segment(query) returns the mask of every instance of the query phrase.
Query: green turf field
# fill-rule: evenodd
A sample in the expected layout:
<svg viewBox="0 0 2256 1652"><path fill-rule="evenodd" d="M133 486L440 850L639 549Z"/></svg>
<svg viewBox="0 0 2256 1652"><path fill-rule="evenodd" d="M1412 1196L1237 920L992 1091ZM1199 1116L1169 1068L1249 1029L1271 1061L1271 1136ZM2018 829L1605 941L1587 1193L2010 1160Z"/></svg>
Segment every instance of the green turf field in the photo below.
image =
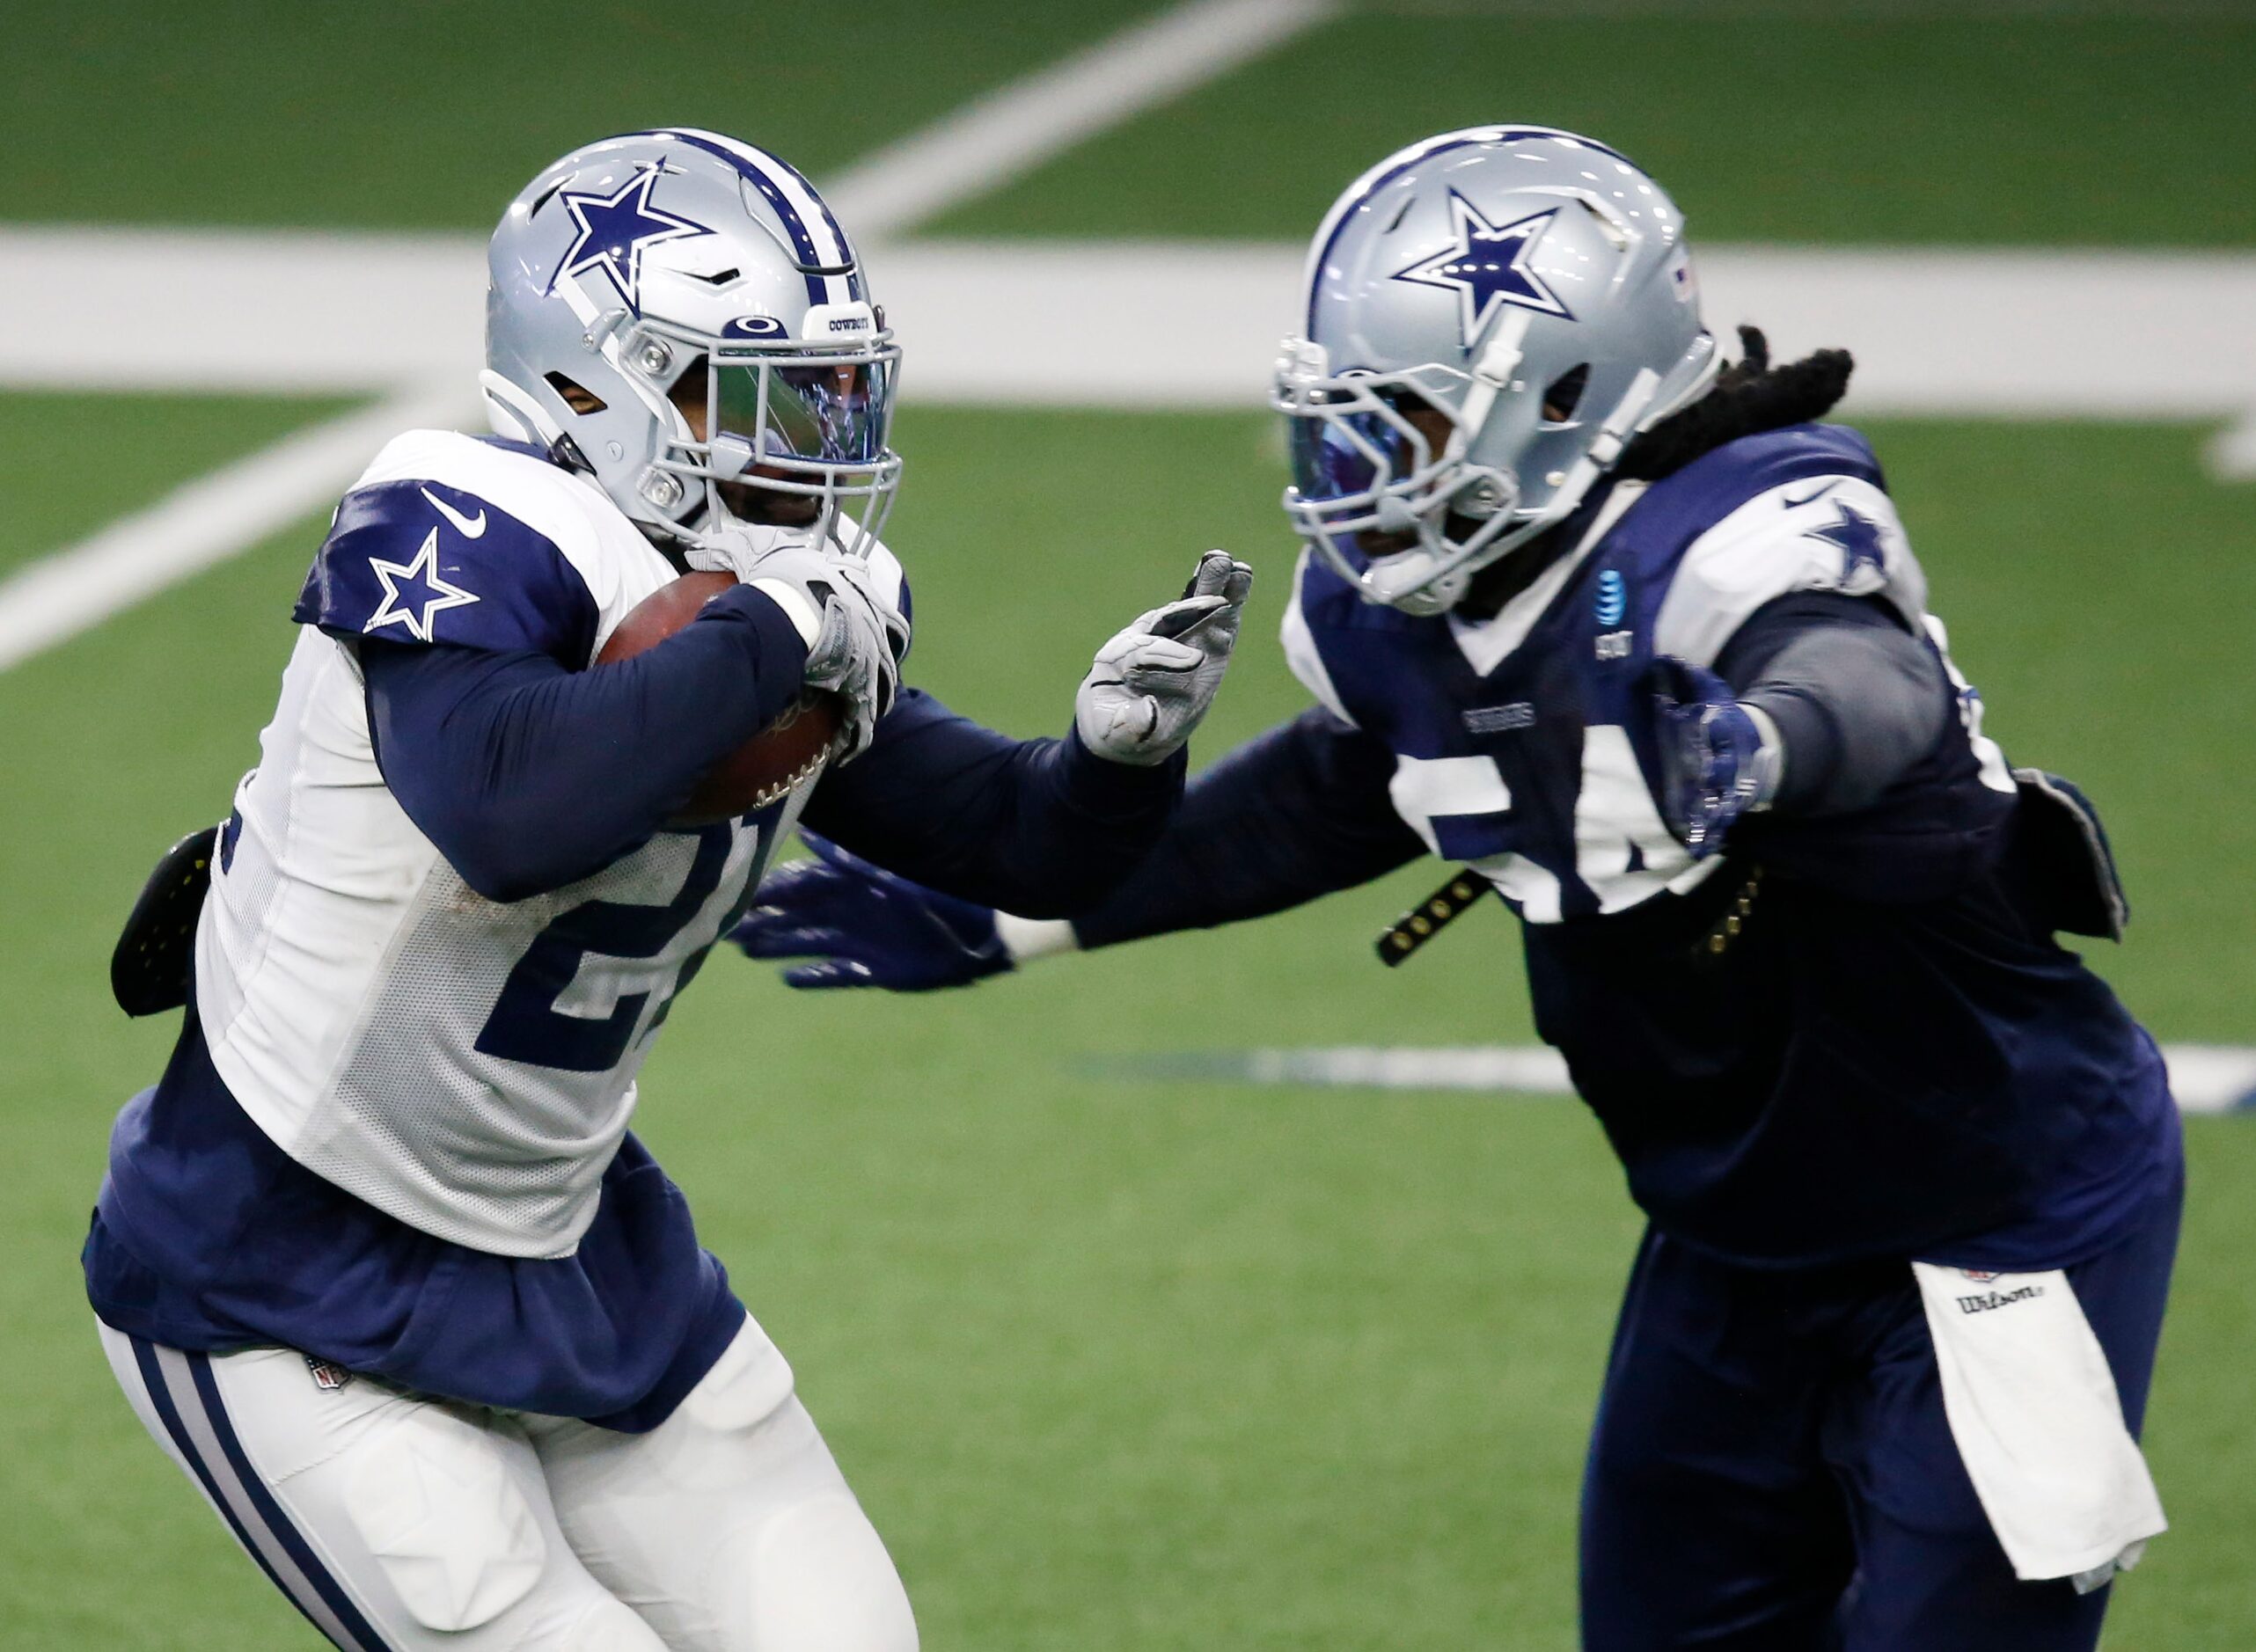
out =
<svg viewBox="0 0 2256 1652"><path fill-rule="evenodd" d="M1565 1100L1156 1084L1105 1076L1098 1057L1257 1044L1523 1042L1530 1036L1509 919L1483 909L1403 972L1375 968L1368 939L1434 875L1432 866L1262 925L1058 962L974 992L919 999L790 996L758 967L716 957L648 1067L638 1127L690 1193L707 1240L798 1369L802 1389L904 1570L929 1646L947 1652L1571 1648L1573 1524L1580 1445L1636 1219L1596 1127ZM1644 24L1361 14L1095 143L940 226L978 234L1297 236L1345 178L1418 130L1497 113L1595 124L1665 172L1702 228L1772 240L2247 243L2256 234L2251 31L2240 23L1949 22ZM107 948L149 861L176 835L221 815L269 707L319 512L294 530L0 677L9 1035L0 1045L0 1113L11 1146L0 1211L1 1648L235 1648L311 1641L132 1420L99 1358L75 1265L111 1112L161 1065L171 1026L124 1021L106 996ZM595 131L686 113L834 168L1132 14L1132 7L866 8L831 41L782 11L751 12L743 65L715 77L703 26L666 12L612 50L598 8L390 9L383 24L286 7L147 11L137 31L62 8L18 25L51 48L7 69L0 130L27 159L0 185L0 219L468 228L564 144ZM1955 645L2010 755L2075 774L2106 804L2139 917L2108 973L2164 1039L2255 1042L2252 787L2238 763L2256 676L2242 620L2256 602L2256 488L2212 482L2191 426L1920 422L1871 427ZM1220 542L1261 569L1248 646L1199 749L1210 757L1303 703L1271 640L1291 566L1266 417L912 409L897 431L912 470L889 536L917 582L916 681L1014 733L1060 730L1090 649ZM2118 1652L2237 1652L2256 1642L2256 1451L2245 1374L2256 1358L2256 1121L2192 1121L2193 1197L2148 1444L2175 1528L2119 1596L2107 1644ZM0 573L334 407L334 401L0 392ZM1324 85L1373 64L1399 97L1327 102ZM1520 61L1542 66L1542 86L1498 109ZM1248 156L1250 183L1200 163L1221 143Z"/></svg>

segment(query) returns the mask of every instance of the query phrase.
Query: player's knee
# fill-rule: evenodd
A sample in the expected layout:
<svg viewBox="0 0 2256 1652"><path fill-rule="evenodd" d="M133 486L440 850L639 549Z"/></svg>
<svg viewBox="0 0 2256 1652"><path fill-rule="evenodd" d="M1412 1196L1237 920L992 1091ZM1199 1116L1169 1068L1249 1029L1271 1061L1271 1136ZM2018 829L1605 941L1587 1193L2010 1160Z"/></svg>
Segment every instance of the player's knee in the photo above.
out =
<svg viewBox="0 0 2256 1652"><path fill-rule="evenodd" d="M919 1637L905 1590L883 1543L856 1501L842 1487L799 1502L743 1531L738 1552L730 1557L737 1597L734 1619L738 1633L729 1644L743 1652L916 1652Z"/></svg>
<svg viewBox="0 0 2256 1652"><path fill-rule="evenodd" d="M557 1652L665 1652L665 1643L641 1617L619 1601L612 1599L597 1602L592 1609L573 1624L556 1644Z"/></svg>
<svg viewBox="0 0 2256 1652"><path fill-rule="evenodd" d="M512 1473L504 1439L438 1407L426 1405L371 1432L356 1444L344 1484L347 1515L410 1615L426 1628L454 1634L489 1623L526 1597L539 1582L548 1554L540 1519Z"/></svg>

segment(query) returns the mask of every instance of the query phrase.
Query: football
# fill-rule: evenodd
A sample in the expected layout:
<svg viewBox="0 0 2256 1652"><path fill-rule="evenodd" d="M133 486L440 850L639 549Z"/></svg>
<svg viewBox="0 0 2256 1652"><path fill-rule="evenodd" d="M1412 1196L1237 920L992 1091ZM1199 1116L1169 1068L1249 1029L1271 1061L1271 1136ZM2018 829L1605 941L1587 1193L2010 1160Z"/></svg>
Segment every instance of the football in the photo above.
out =
<svg viewBox="0 0 2256 1652"><path fill-rule="evenodd" d="M774 803L817 771L829 756L842 722L833 696L818 691L805 691L774 720L709 771L671 824L695 827L739 816ZM692 571L658 588L626 614L598 654L597 664L616 663L644 652L690 624L708 602L737 582L726 572Z"/></svg>

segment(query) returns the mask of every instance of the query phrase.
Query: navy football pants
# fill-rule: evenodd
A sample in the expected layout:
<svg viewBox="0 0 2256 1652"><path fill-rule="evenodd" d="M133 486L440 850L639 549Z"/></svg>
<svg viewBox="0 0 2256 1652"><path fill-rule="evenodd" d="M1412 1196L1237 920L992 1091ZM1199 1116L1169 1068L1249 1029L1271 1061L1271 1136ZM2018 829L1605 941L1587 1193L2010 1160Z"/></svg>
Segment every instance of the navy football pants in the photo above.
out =
<svg viewBox="0 0 2256 1652"><path fill-rule="evenodd" d="M1735 1652L2087 1652L2096 1645L2108 1591L2079 1597L2067 1582L2019 1583L1986 1520L1949 1432L1921 1297L1907 1264L1785 1275L1728 1267L1649 1231L1632 1272L1609 1363L1586 1474L1581 1517L1581 1596L1585 1652L1657 1652L1693 1648ZM2132 1430L2141 1425L2175 1248L2183 1183L2123 1242L2066 1272L2108 1360Z"/></svg>

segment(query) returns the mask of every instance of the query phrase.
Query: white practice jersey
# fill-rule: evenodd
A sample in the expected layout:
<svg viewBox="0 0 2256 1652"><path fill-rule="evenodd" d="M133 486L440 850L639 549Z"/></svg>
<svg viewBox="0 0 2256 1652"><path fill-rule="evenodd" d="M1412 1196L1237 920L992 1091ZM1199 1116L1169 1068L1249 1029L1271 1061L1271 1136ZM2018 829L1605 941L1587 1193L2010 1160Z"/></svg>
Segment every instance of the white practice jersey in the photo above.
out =
<svg viewBox="0 0 2256 1652"><path fill-rule="evenodd" d="M373 1206L423 1232L487 1252L538 1258L570 1254L594 1215L599 1181L636 1104L635 1078L670 1002L736 915L813 783L763 815L696 830L664 831L594 875L553 892L502 903L472 891L407 816L379 770L356 654L330 632L550 653L573 669L590 663L624 616L676 572L595 484L520 445L425 430L392 441L345 498L298 609L302 625L256 768L239 785L196 939L196 1002L216 1068L247 1113L294 1159Z"/></svg>

